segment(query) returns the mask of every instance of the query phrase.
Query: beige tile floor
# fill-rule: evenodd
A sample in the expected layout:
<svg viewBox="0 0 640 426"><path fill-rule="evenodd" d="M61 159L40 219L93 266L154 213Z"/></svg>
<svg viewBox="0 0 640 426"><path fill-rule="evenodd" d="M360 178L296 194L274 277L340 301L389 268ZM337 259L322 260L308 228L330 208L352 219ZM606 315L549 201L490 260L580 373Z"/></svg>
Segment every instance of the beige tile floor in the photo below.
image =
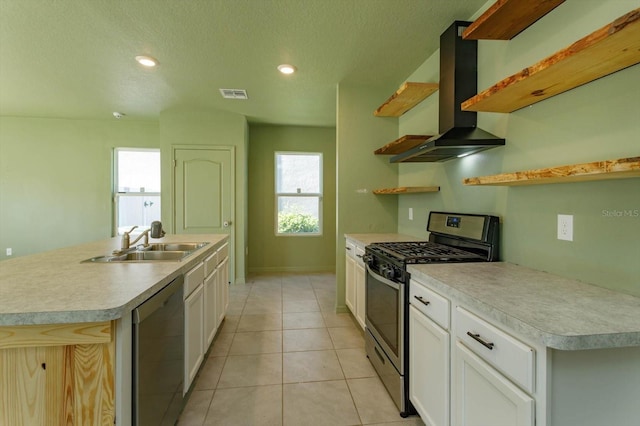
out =
<svg viewBox="0 0 640 426"><path fill-rule="evenodd" d="M231 286L228 314L199 373L185 408L178 422L180 426L226 425L241 426L277 425L292 426L386 425L409 426L425 426L418 416L402 419L366 357L362 333L350 314L335 314L335 274L269 274L252 277L247 284Z"/></svg>

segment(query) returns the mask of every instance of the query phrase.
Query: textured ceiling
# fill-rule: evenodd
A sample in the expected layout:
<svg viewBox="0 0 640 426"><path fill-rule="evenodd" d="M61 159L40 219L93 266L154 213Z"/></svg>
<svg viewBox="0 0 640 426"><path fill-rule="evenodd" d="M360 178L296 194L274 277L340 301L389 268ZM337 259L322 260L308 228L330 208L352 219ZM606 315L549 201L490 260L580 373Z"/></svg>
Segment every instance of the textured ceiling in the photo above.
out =
<svg viewBox="0 0 640 426"><path fill-rule="evenodd" d="M0 0L0 115L16 116L88 118L111 118L112 111L120 111L135 119L156 119L161 111L175 105L217 108L245 115L250 122L304 125L335 125L336 85L343 82L396 87L438 48L440 33L455 19L467 19L484 4L486 0ZM249 100L224 100L218 88L239 88L248 90ZM142 68L133 58L143 53L159 59L160 66L152 70ZM281 76L275 68L279 63L293 63L300 70L292 76Z"/></svg>

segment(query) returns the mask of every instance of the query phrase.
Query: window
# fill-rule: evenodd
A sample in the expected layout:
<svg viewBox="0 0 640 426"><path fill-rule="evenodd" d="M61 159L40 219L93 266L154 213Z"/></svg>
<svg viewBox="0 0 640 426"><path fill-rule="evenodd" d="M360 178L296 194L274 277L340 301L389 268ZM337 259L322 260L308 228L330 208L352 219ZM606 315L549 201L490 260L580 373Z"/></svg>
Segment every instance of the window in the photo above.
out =
<svg viewBox="0 0 640 426"><path fill-rule="evenodd" d="M276 152L275 156L276 170L275 176L276 196L276 235L322 235L322 153L308 153Z"/></svg>
<svg viewBox="0 0 640 426"><path fill-rule="evenodd" d="M139 226L137 232L149 227L152 221L160 219L161 206L160 197L161 188L160 183L160 151L156 149L140 149L116 148L114 154L114 229L116 235L120 235L134 226Z"/></svg>

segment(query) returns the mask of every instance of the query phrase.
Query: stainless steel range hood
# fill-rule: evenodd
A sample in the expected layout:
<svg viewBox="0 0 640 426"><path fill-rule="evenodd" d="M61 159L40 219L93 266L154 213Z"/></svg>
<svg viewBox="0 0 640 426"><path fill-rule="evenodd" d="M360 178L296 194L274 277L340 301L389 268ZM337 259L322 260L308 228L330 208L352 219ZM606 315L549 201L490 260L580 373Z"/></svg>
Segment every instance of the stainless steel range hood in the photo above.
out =
<svg viewBox="0 0 640 426"><path fill-rule="evenodd" d="M505 140L476 127L477 121L477 113L472 111L461 111L460 104L477 93L477 40L463 40L461 35L465 28L469 26L472 22L456 21L440 36L440 72L439 95L439 133L418 146L391 158L389 162L440 162L464 156L495 147L505 145Z"/></svg>

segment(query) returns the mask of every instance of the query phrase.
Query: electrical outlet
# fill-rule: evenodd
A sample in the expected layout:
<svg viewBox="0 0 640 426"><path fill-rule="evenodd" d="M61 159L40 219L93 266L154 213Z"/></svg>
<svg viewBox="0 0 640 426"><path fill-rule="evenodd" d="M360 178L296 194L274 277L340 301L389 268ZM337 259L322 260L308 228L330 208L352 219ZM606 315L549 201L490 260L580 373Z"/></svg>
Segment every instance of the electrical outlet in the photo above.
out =
<svg viewBox="0 0 640 426"><path fill-rule="evenodd" d="M409 220L413 220L413 208L410 207L408 210L408 218Z"/></svg>
<svg viewBox="0 0 640 426"><path fill-rule="evenodd" d="M6 248L6 256L12 256L12 248Z"/></svg>
<svg viewBox="0 0 640 426"><path fill-rule="evenodd" d="M557 231L557 238L560 240L573 241L573 215L568 215L558 214Z"/></svg>

